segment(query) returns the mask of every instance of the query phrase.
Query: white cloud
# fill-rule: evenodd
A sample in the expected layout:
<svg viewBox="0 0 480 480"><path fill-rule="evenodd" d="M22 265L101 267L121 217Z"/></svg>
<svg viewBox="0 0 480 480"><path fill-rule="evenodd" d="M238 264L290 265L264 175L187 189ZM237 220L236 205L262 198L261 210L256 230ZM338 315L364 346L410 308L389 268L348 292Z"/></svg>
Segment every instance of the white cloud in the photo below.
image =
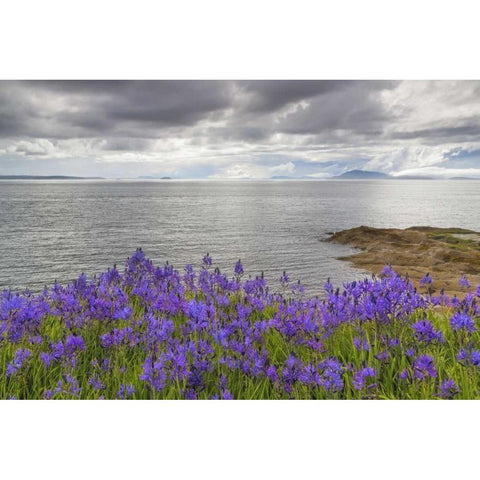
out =
<svg viewBox="0 0 480 480"><path fill-rule="evenodd" d="M291 161L286 163L275 165L269 167L257 164L247 163L230 165L230 166L222 168L216 173L209 176L209 178L220 179L224 178L227 179L269 178L273 176L281 176L285 175L287 176L295 172L295 164Z"/></svg>
<svg viewBox="0 0 480 480"><path fill-rule="evenodd" d="M268 168L269 173L273 175L285 175L294 173L295 169L295 164L291 161L289 162L271 167Z"/></svg>
<svg viewBox="0 0 480 480"><path fill-rule="evenodd" d="M313 178L322 179L330 178L332 175L326 172L320 172L316 173L310 174L308 176Z"/></svg>
<svg viewBox="0 0 480 480"><path fill-rule="evenodd" d="M469 168L474 169L476 160L465 158L465 152L480 150L480 82L263 82L233 82L228 82L70 83L0 82L0 173L56 173L56 165L64 173L108 174L113 176L173 172L185 177L233 178L268 178L272 176L311 176L322 178L354 167L394 174L428 168L449 168L443 163L453 157L463 157L464 176Z"/></svg>
<svg viewBox="0 0 480 480"><path fill-rule="evenodd" d="M394 173L408 169L417 168L421 168L431 166L441 162L445 159L445 154L450 150L443 147L436 147L420 146L410 146L376 154L374 154L373 158L366 163L364 167L365 170L378 170L384 172Z"/></svg>
<svg viewBox="0 0 480 480"><path fill-rule="evenodd" d="M32 141L21 140L11 145L6 149L8 153L17 153L22 155L37 156L43 156L47 155L51 156L55 154L56 148L53 143L46 139L37 139Z"/></svg>
<svg viewBox="0 0 480 480"><path fill-rule="evenodd" d="M476 168L456 169L433 166L429 167L417 168L413 168L399 171L395 176L403 175L426 176L437 177L445 179L455 177L471 177L480 178L480 168Z"/></svg>

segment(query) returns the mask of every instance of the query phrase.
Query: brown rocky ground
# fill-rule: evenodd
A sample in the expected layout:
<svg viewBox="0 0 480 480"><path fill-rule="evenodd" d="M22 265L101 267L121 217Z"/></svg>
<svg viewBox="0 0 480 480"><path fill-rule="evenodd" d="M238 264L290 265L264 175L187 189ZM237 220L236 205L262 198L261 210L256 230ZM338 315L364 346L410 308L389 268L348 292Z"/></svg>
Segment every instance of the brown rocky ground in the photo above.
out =
<svg viewBox="0 0 480 480"><path fill-rule="evenodd" d="M433 278L432 291L438 291L443 288L446 293L460 295L464 293L458 285L459 278L465 274L473 286L479 283L480 267L480 233L458 228L412 227L405 229L380 229L363 226L331 234L327 241L351 245L361 250L361 252L340 259L350 261L357 267L379 274L385 264L389 263L395 271L403 275L408 274L420 291L424 291L426 287L420 287L419 281L428 271Z"/></svg>

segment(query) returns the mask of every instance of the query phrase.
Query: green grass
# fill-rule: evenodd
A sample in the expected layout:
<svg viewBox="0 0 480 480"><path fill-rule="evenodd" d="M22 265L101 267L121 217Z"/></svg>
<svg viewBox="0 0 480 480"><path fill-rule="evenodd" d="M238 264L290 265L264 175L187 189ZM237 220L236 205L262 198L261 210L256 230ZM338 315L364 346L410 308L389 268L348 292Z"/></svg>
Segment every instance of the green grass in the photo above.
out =
<svg viewBox="0 0 480 480"><path fill-rule="evenodd" d="M404 369L412 369L412 360L404 354L407 347L418 345L408 324L426 317L420 311L408 320L396 320L386 325L371 322L361 325L370 345L369 351L358 351L353 344L353 339L357 334L360 324L350 323L342 325L324 341L324 351L316 351L309 347L296 344L275 329L270 329L264 333L261 344L256 345L257 349L266 348L271 363L281 371L289 355L294 355L305 363L317 364L328 357L335 357L346 366L344 377L345 387L341 392L333 393L317 387L305 386L298 382L290 395L265 377L259 378L243 374L240 370L232 370L218 361L226 352L206 334L191 334L191 339L197 341L202 338L209 340L215 345L213 370L204 375L205 387L199 394L199 398L207 399L219 393L218 380L222 374L227 377L229 390L235 399L270 399L287 398L310 399L340 398L353 399L367 398L388 399L418 399L435 398L439 382L448 379L454 379L460 389L459 398L470 399L479 398L480 368L462 365L455 359L463 340L454 334L448 324L449 310L427 311L427 317L445 336L445 343L426 345L417 353L432 355L439 376L422 382L409 382L400 380L397 375ZM45 368L39 357L40 352L47 350L50 342L60 341L65 335L65 326L59 317L49 316L43 320L40 331L42 342L32 345L26 338L16 345L3 341L0 348L0 398L37 399L43 398L46 390L54 390L65 374L69 373L77 379L81 390L77 396L82 399L115 398L121 384L132 384L135 390L134 399L170 399L183 398L182 392L186 387L186 380L168 383L164 390L156 392L148 387L145 381L140 380L146 355L141 345L133 347L126 345L109 348L103 348L99 337L113 329L113 322L93 320L80 329L73 329L74 333L83 337L87 348L76 354L76 368L58 364ZM356 391L352 384L353 372L368 365L377 371L376 386L368 391ZM7 379L6 368L18 348L27 348L33 353L23 368L13 377ZM375 357L385 349L385 336L400 339L400 345L389 349L390 357L382 361ZM273 317L276 307L268 307L262 312L254 312L250 317L250 322ZM187 321L183 315L178 315L173 318L176 328L174 336L181 336L180 326ZM94 376L106 386L102 391L95 390L87 381ZM136 301L132 318L140 318L145 312ZM107 358L112 368L105 372L94 361L101 362ZM73 398L67 391L56 394L54 398ZM476 332L471 336L472 343L479 344L480 334ZM115 322L115 329L130 324L130 321Z"/></svg>

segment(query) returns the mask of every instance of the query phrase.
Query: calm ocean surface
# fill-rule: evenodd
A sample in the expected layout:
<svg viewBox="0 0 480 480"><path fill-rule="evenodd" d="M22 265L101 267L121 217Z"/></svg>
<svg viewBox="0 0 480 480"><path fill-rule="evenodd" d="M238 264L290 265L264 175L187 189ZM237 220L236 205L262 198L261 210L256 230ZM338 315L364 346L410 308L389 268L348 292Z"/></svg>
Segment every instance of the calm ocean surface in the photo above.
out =
<svg viewBox="0 0 480 480"><path fill-rule="evenodd" d="M36 291L55 281L68 282L84 272L91 276L115 264L120 265L140 246L155 263L163 263L167 260L180 270L188 262L200 267L202 255L208 251L222 271L232 273L235 261L241 258L246 272L255 276L263 270L269 281L275 282L285 268L293 280L301 279L310 293L318 293L327 276L337 283L361 277L364 273L335 258L354 251L350 248L322 242L329 232L361 225L380 227L405 227L416 225L454 226L480 230L480 181L390 181L170 181L0 181L0 288L31 289Z"/></svg>

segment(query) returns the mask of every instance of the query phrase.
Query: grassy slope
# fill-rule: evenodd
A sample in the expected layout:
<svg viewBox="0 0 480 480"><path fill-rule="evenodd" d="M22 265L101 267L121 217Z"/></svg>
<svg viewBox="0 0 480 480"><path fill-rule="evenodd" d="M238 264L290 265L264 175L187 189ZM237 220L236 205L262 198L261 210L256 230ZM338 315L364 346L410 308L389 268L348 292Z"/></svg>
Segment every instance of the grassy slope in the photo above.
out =
<svg viewBox="0 0 480 480"><path fill-rule="evenodd" d="M456 381L462 391L457 398L473 399L479 397L480 375L475 367L466 367L457 362L455 357L460 347L461 338L456 337L448 325L449 309L441 311L429 311L426 316L445 334L446 343L426 346L422 352L432 355L435 359L439 378L409 383L398 379L398 372L405 368L411 368L411 361L401 352L405 347L414 343L412 329L404 322L395 322L388 325L368 324L365 328L371 347L370 351L358 351L351 342L356 334L356 326L352 324L342 326L326 341L324 353L318 353L310 348L295 345L275 330L269 330L265 335L265 346L278 369L281 370L288 355L294 354L306 362L317 362L331 355L355 370L367 364L377 370L376 387L364 392L355 390L352 385L352 372L345 371L345 389L340 393L332 394L320 389L297 384L291 396L297 398L354 398L405 399L434 398L440 381L450 378ZM106 349L101 346L99 336L111 330L113 325L108 322L95 322L75 333L82 335L87 345L86 350L77 354L78 366L73 373L81 388L79 398L92 399L102 395L106 398L115 398L121 384L132 384L135 388L135 399L155 398L160 399L182 398L181 391L186 386L181 383L170 383L162 392L154 392L139 378L146 355L140 347L123 346ZM45 390L54 389L65 371L60 365L45 368L39 358L39 353L49 346L45 340L41 345L24 344L34 353L27 367L15 377L6 379L5 370L15 351L23 345L3 344L0 350L0 398L43 398ZM199 398L208 398L219 394L218 383L219 374L224 373L228 378L228 387L235 399L274 399L291 397L280 388L276 388L268 378L257 379L244 375L239 371L232 372L217 362L215 371L206 376L206 388ZM61 340L65 328L58 318L50 316L43 323L41 332L44 339L51 341ZM391 348L388 361L380 361L374 357L382 351L379 340L382 335L400 338L402 346ZM112 370L104 373L99 367L92 366L92 361L106 357L110 359ZM267 307L264 311L253 314L250 320L271 318L275 312L275 307ZM88 381L95 373L106 386L103 392L95 391ZM176 335L180 335L179 327L186 319L178 315L174 320L177 328ZM136 303L132 319L143 315L143 309ZM129 320L115 323L116 328L130 324ZM72 398L68 393L57 394L54 398ZM472 339L478 344L480 335L477 331ZM412 316L412 321L424 318L422 314ZM223 353L221 347L217 346L217 359ZM192 338L198 340L200 334L196 333Z"/></svg>

